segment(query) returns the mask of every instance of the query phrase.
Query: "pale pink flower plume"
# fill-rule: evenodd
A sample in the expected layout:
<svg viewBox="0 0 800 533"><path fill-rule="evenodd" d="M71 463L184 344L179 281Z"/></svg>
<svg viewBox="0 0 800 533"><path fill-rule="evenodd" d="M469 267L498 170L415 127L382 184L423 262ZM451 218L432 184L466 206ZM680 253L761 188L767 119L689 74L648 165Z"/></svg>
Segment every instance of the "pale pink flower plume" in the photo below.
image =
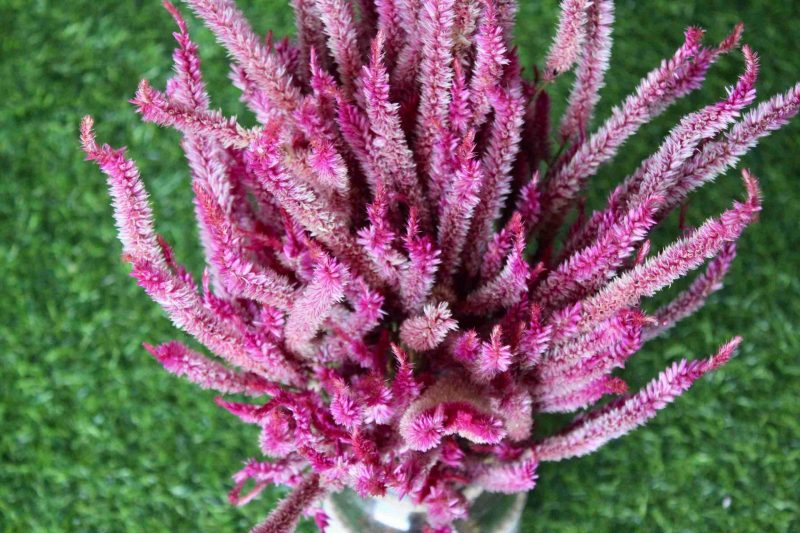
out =
<svg viewBox="0 0 800 533"><path fill-rule="evenodd" d="M716 46L703 44L703 29L688 28L675 53L650 72L622 103L594 126L594 115L610 61L613 0L563 0L556 38L533 80L526 80L511 37L516 4L503 0L293 0L297 38L278 40L258 36L232 0L185 0L226 49L232 61L231 77L255 120L230 117L213 108L202 75L198 52L179 9L164 2L177 24L174 74L162 92L143 80L132 102L145 121L179 130L188 164L206 269L197 278L178 263L169 245L156 233L149 198L135 163L121 150L97 143L91 117L81 123L82 148L107 177L123 254L139 284L179 328L196 338L206 354L174 341L146 348L166 370L207 389L250 397L250 402L220 397L216 403L244 422L260 427L259 450L266 458L249 460L234 476L229 499L235 505L248 504L270 485L290 486L291 492L254 531L290 531L305 514L324 529L329 522L319 503L328 493L350 487L363 497L392 493L426 507L431 530L449 531L454 522L469 515L468 487L503 493L531 491L537 482L537 464L583 455L645 423L703 375L728 362L741 339L734 338L709 359L680 360L636 393L616 374L646 343L698 310L720 286L735 257L737 240L762 209L758 180L743 170L745 198L658 251L648 237L696 189L722 175L764 136L786 124L800 109L800 85L754 106L759 56L745 44L743 73L728 92L683 118L644 162L609 193L608 204L592 213L582 213L582 196L590 180L642 126L700 85L717 58L740 47L741 24ZM563 118L553 125L548 90L574 69L574 81ZM541 413L579 411L574 421L551 436L538 434L534 422ZM644 310L651 296L706 265L678 296L650 314Z"/></svg>

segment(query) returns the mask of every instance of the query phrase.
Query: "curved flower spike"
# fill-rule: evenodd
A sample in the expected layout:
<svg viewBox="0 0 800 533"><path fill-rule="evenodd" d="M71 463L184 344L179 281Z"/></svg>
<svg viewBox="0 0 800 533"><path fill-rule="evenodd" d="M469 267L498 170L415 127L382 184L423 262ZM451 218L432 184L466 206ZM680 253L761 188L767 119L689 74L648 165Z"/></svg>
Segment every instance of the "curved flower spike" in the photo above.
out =
<svg viewBox="0 0 800 533"><path fill-rule="evenodd" d="M499 442L505 434L502 421L491 413L489 406L484 404L479 393L467 383L454 378L440 381L428 388L417 401L411 404L399 422L399 430L409 448L414 450L425 451L436 447L445 436L456 434L475 443L491 444Z"/></svg>
<svg viewBox="0 0 800 533"><path fill-rule="evenodd" d="M726 363L731 357L741 341L741 337L737 337L721 347L717 354L705 360L688 361L684 359L672 365L637 394L613 403L606 408L586 416L561 434L547 438L535 445L534 456L541 461L557 461L590 453L610 440L617 438L643 424L674 399L685 391L700 377Z"/></svg>

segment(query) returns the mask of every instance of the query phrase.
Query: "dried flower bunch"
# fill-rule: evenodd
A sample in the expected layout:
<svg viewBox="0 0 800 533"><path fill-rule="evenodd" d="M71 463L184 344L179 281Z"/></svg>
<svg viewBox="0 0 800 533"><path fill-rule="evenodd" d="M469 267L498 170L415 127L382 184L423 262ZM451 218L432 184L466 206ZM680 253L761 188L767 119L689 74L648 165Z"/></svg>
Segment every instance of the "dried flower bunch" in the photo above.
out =
<svg viewBox="0 0 800 533"><path fill-rule="evenodd" d="M297 22L296 40L259 38L231 0L186 0L233 58L231 77L259 124L251 129L211 108L195 46L176 7L164 3L178 24L174 74L162 93L143 80L133 101L144 120L179 129L191 173L200 236L207 262L200 287L154 230L148 198L135 164L120 150L96 144L90 117L82 122L82 147L108 177L119 235L134 278L178 325L218 357L213 359L176 342L146 347L167 370L220 393L253 396L253 402L218 400L219 405L261 430L260 449L272 461L252 460L236 475L230 501L244 505L271 483L294 488L257 531L286 531L305 512L324 528L327 518L318 505L326 492L349 486L365 497L392 492L427 507L430 528L443 532L468 513L467 485L498 492L530 491L535 485L537 463L584 455L642 424L704 374L727 362L740 340L734 338L708 359L676 362L636 394L614 373L646 342L696 310L719 286L735 255L735 242L760 211L758 181L744 170L746 198L657 253L651 253L647 234L695 190L730 168L764 136L786 123L800 108L800 84L744 113L754 99L759 60L749 47L743 45L744 73L722 99L684 117L649 158L610 193L606 207L567 224L588 181L641 126L699 86L717 58L738 48L742 26L717 46L702 45L703 30L690 27L675 54L653 70L593 133L588 130L611 55L612 0L564 0L558 30L543 67L526 81L511 41L514 0L292 0ZM586 411L556 435L536 439L531 432L537 413L581 411L607 396L617 396L597 409ZM648 315L640 307L641 301L706 263L705 270L671 303ZM576 76L566 111L552 135L548 86L570 69Z"/></svg>

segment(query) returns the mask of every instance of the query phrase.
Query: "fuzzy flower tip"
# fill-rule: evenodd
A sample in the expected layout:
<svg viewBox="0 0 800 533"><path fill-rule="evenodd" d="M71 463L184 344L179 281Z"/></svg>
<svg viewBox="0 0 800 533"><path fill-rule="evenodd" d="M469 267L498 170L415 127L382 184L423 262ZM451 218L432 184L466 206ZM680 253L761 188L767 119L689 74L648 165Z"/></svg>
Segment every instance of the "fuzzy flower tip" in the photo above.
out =
<svg viewBox="0 0 800 533"><path fill-rule="evenodd" d="M176 24L173 74L162 91L143 80L132 102L144 120L180 132L206 266L200 277L187 271L157 231L144 180L125 150L98 143L90 116L80 126L81 148L106 176L122 253L138 283L176 325L203 346L195 350L175 341L145 347L168 372L226 396L216 403L243 421L259 427L259 450L270 459L249 461L235 476L230 502L243 506L271 485L286 485L292 492L255 531L288 531L306 514L323 528L331 521L318 507L326 493L349 487L365 496L393 492L427 508L430 530L443 531L470 513L467 487L505 493L533 490L538 464L586 454L646 422L699 378L727 361L740 341L737 337L710 359L676 362L638 393L615 375L647 342L693 314L721 284L736 255L736 242L762 209L757 178L744 170L744 198L660 250L651 249L649 235L696 190L732 167L766 135L786 124L800 109L800 84L754 106L759 56L744 44L742 74L716 101L684 117L631 175L609 193L607 206L584 214L582 193L590 180L642 126L701 85L713 63L740 45L741 24L719 44L704 44L702 29L687 28L674 54L656 66L596 128L592 123L610 62L614 9L613 0L563 0L555 38L528 82L511 39L516 4L506 0L319 0L291 0L297 22L295 39L261 38L232 0L185 0L232 58L231 78L256 120L247 124L212 107L197 48L180 8L163 3ZM564 429L546 438L533 437L535 420L540 413L584 411ZM550 86L571 69L575 79L560 122L551 117ZM679 278L695 275L685 290L648 316L641 305Z"/></svg>

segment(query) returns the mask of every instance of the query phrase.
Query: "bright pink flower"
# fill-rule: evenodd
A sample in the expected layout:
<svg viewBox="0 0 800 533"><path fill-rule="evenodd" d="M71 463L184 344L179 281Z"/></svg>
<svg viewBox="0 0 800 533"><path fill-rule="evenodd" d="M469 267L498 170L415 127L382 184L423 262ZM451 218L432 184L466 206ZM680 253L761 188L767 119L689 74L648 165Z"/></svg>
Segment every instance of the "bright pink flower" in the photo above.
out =
<svg viewBox="0 0 800 533"><path fill-rule="evenodd" d="M560 74L569 70L577 61L586 36L587 14L587 9L590 4L589 0L562 0L561 5L561 12L559 20L558 30L548 54L546 64L548 75L553 76Z"/></svg>
<svg viewBox="0 0 800 533"><path fill-rule="evenodd" d="M488 342L484 341L481 346L480 350L473 364L473 372L478 380L483 381L488 381L500 373L504 372L509 369L512 361L512 352L509 346L504 345L502 341L503 332L500 326L495 326Z"/></svg>
<svg viewBox="0 0 800 533"><path fill-rule="evenodd" d="M541 314L541 307L537 304L533 304L531 311L530 323L522 332L518 347L522 366L528 368L535 367L549 347L552 334L552 326L543 324Z"/></svg>
<svg viewBox="0 0 800 533"><path fill-rule="evenodd" d="M318 498L324 493L318 474L311 474L290 493L285 499L281 501L273 512L269 515L265 521L257 525L252 529L252 533L284 533L294 529L302 513Z"/></svg>
<svg viewBox="0 0 800 533"><path fill-rule="evenodd" d="M322 22L317 12L314 0L291 0L290 2L295 15L298 53L298 61L300 68L297 73L299 78L304 81L308 81L311 75L308 69L312 62L311 57L315 50L320 52L327 51L327 41ZM327 58L324 59L327 67Z"/></svg>
<svg viewBox="0 0 800 533"><path fill-rule="evenodd" d="M268 485L283 485L296 486L302 479L301 474L301 464L295 461L260 462L251 460L246 463L245 467L233 476L236 485L229 493L228 498L231 503L238 506L244 505L259 495ZM243 488L250 479L254 482L254 487L245 495L241 494Z"/></svg>
<svg viewBox="0 0 800 533"><path fill-rule="evenodd" d="M479 314L486 313L509 307L520 302L528 290L528 283L535 271L535 267L531 267L524 257L525 238L520 219L518 217L511 221L514 242L506 260L505 266L497 275L478 286L475 290L466 297L463 308L464 312L470 314Z"/></svg>
<svg viewBox="0 0 800 533"><path fill-rule="evenodd" d="M414 155L410 150L403 131L397 104L390 102L390 82L384 63L385 38L383 33L379 33L373 42L370 63L363 70L362 87L365 111L370 122L370 129L372 133L371 142L368 148L372 153L371 157L374 161L372 167L384 181L384 186L401 194L426 222L429 218L428 204L424 201L414 160Z"/></svg>
<svg viewBox="0 0 800 533"><path fill-rule="evenodd" d="M419 312L431 293L441 261L440 256L440 251L434 247L430 238L420 234L416 213L412 208L409 216L404 239L404 245L409 259L400 273L400 297L407 312Z"/></svg>
<svg viewBox="0 0 800 533"><path fill-rule="evenodd" d="M423 308L423 315L410 318L403 322L400 328L400 339L411 348L418 351L426 351L434 349L442 343L449 332L458 329L458 323L452 319L452 313L446 303L440 303L436 305L428 304Z"/></svg>
<svg viewBox="0 0 800 533"><path fill-rule="evenodd" d="M416 130L416 142L415 147L421 172L425 175L431 172L431 154L440 129L447 126L452 78L452 31L454 20L453 6L456 0L430 0L423 3L419 17L418 29L423 51L419 66L421 91L419 98L419 106ZM429 200L432 205L437 205L443 188L441 183L428 182Z"/></svg>
<svg viewBox="0 0 800 533"><path fill-rule="evenodd" d="M651 296L675 280L696 268L705 260L716 255L724 245L737 239L747 225L753 222L760 209L760 193L756 179L746 169L743 173L748 195L744 203L736 202L733 207L718 218L710 219L690 235L670 246L658 255L612 281L596 295L585 299L582 304L582 317L579 323L579 328L585 331L589 326L610 317L614 313L623 308L638 304L642 297Z"/></svg>
<svg viewBox="0 0 800 533"><path fill-rule="evenodd" d="M493 88L501 83L504 72L504 67L509 63L503 29L499 24L494 0L487 0L482 19L475 36L475 56L473 70L473 75L470 80L469 99L472 109L471 121L465 125L478 129L483 123L491 108L489 96Z"/></svg>
<svg viewBox="0 0 800 533"><path fill-rule="evenodd" d="M357 30L354 24L351 4L342 0L315 0L316 7L328 38L328 46L335 61L344 89L348 92L353 92L354 84L361 66L361 61L357 39Z"/></svg>
<svg viewBox="0 0 800 533"><path fill-rule="evenodd" d="M188 109L182 106L171 103L164 94L152 88L147 80L143 80L140 84L135 97L131 102L136 105L144 120L158 124L162 126L174 127L185 133L201 135L215 140L227 147L245 148L254 139L257 133L253 131L249 131L237 123L235 117L225 118L218 112L194 109Z"/></svg>
<svg viewBox="0 0 800 533"><path fill-rule="evenodd" d="M562 307L590 294L602 286L615 275L617 270L633 251L633 247L643 240L655 222L653 217L658 206L659 198L651 198L629 214L622 220L612 227L590 246L574 254L561 263L558 268L546 277L533 295L536 301L541 301L548 310Z"/></svg>
<svg viewBox="0 0 800 533"><path fill-rule="evenodd" d="M238 297L250 299L282 309L288 309L294 295L295 290L289 280L268 267L261 266L249 259L242 248L241 237L235 234L230 222L208 188L196 181L195 192L198 202L198 213L207 231L210 251L210 261L228 293Z"/></svg>
<svg viewBox="0 0 800 533"><path fill-rule="evenodd" d="M469 513L468 487L507 493L533 490L539 461L554 461L587 453L640 425L702 375L728 360L739 340L727 344L711 360L676 363L638 394L626 395L627 384L616 375L646 343L698 309L719 286L734 257L736 241L761 210L757 179L744 170L748 198L651 255L649 234L696 189L731 167L762 137L782 126L800 110L800 84L746 112L755 97L757 56L744 45L745 72L722 100L686 115L639 168L613 190L605 207L584 215L581 194L587 183L638 129L702 83L712 63L739 44L741 24L717 46L702 46L702 29L688 28L682 47L650 73L598 129L590 124L610 61L612 0L563 0L559 29L545 61L526 82L512 38L516 0L358 0L357 9L347 0L290 0L297 20L295 40L258 37L232 0L185 0L232 56L231 79L256 122L240 122L211 109L197 48L177 7L164 3L177 25L173 75L162 92L142 81L133 102L145 121L178 129L190 171L201 245L207 264L197 282L157 231L142 177L123 151L96 143L91 117L81 123L81 147L106 175L123 255L138 283L176 325L197 339L217 360L174 342L146 347L167 371L219 393L248 395L248 403L217 397L217 405L259 430L258 447L270 461L249 461L235 476L229 501L242 506L276 483L294 490L255 531L286 532L305 514L323 528L333 521L319 509L326 493L350 488L366 498L392 491L427 509L428 531L446 532ZM532 429L541 413L585 410L608 395L623 395L584 415L551 437L539 438ZM575 66L575 82L555 140L551 135L551 83ZM642 309L646 299L708 262L686 290L648 317ZM563 224L577 204L580 211L568 228Z"/></svg>
<svg viewBox="0 0 800 533"><path fill-rule="evenodd" d="M614 17L614 6L612 0L595 0L586 7L586 37L576 71L576 79L569 100L569 105L561 121L560 134L563 139L579 138L585 135L595 107L600 97L599 92L604 84L604 77L609 65L612 41L611 34ZM561 7L566 7L567 1Z"/></svg>
<svg viewBox="0 0 800 533"><path fill-rule="evenodd" d="M254 373L238 373L188 348L177 341L172 341L156 347L144 343L145 348L170 372L178 376L183 376L202 388L211 389L225 394L240 393L255 396L266 394L274 394L281 389L277 384L272 383Z"/></svg>
<svg viewBox="0 0 800 533"><path fill-rule="evenodd" d="M407 410L400 421L399 431L408 446L413 450L426 451L439 445L443 437L455 434L472 442L493 444L499 442L505 434L502 421L492 413L491 409L473 387L456 379L439 382L428 388Z"/></svg>
<svg viewBox="0 0 800 533"><path fill-rule="evenodd" d="M440 219L439 236L439 246L442 251L442 277L446 280L451 279L461 266L462 256L472 218L476 207L480 201L479 192L484 178L484 174L480 164L475 158L474 153L475 148L474 129L466 133L462 143L457 150L455 172L452 183L445 195Z"/></svg>
<svg viewBox="0 0 800 533"><path fill-rule="evenodd" d="M672 327L679 321L687 317L703 306L707 298L714 292L722 288L722 281L730 267L736 255L736 244L732 242L724 246L716 257L709 261L705 271L694 280L691 285L670 302L657 310L653 315L653 323L645 329L644 334L646 339L654 338Z"/></svg>
<svg viewBox="0 0 800 533"><path fill-rule="evenodd" d="M760 104L749 112L726 133L721 140L712 141L704 144L699 152L683 165L671 195L665 202L662 212L662 216L684 201L690 192L707 182L711 181L727 169L733 167L746 152L755 147L759 140L788 123L800 110L800 83L784 94L779 94Z"/></svg>
<svg viewBox="0 0 800 533"><path fill-rule="evenodd" d="M616 189L609 200L609 205L615 207L618 213L625 208L639 205L643 198L659 195L666 197L665 193L673 188L681 166L693 155L699 143L714 136L735 120L741 110L753 102L755 98L755 85L758 73L758 56L745 44L743 51L747 68L726 100L706 107L701 110L686 117L676 126L656 153L642 163L639 169Z"/></svg>
<svg viewBox="0 0 800 533"><path fill-rule="evenodd" d="M493 233L493 225L500 217L511 188L513 163L518 154L521 135L524 104L518 73L514 73L508 82L509 88L490 91L489 100L494 111L494 116L489 129L487 146L481 161L483 176L478 203L475 209L468 241L466 267L472 275L479 271L480 257L484 253Z"/></svg>
<svg viewBox="0 0 800 533"><path fill-rule="evenodd" d="M272 104L283 113L290 113L300 102L300 92L292 82L291 76L275 55L268 52L243 15L230 0L188 0L187 2L212 31L239 65L244 69L248 76L263 90Z"/></svg>
<svg viewBox="0 0 800 533"><path fill-rule="evenodd" d="M626 98L623 104L614 108L609 119L589 137L578 145L574 154L553 167L545 192L546 211L542 213L542 220L554 220L547 223L551 226L559 225L566 210L573 203L591 175L595 173L599 166L613 158L620 146L644 124L657 116L678 99L700 86L707 69L720 54L729 50L737 41L742 28L738 27L734 34L736 40L729 39L717 49L702 60L692 61L705 50L699 46L704 31L694 28L688 28L684 43L669 60L665 60L659 67L648 74L636 89L635 93Z"/></svg>
<svg viewBox="0 0 800 533"><path fill-rule="evenodd" d="M348 282L349 274L346 268L326 255L322 255L315 266L313 278L294 302L288 314L285 329L286 342L288 347L297 353L306 356L313 356L313 344L310 342L331 312L332 308L344 298L344 287Z"/></svg>
<svg viewBox="0 0 800 533"><path fill-rule="evenodd" d="M693 382L706 373L726 363L742 340L737 337L720 348L717 354L708 359L690 361L682 360L672 365L637 394L610 404L599 411L585 415L563 433L543 440L534 447L534 455L541 461L557 461L590 453L607 442L620 436L643 424L669 403L691 386Z"/></svg>
<svg viewBox="0 0 800 533"><path fill-rule="evenodd" d="M506 464L500 464L488 468L480 474L475 482L489 492L514 493L533 490L536 483L537 477L536 471L538 464L535 459L527 458L516 463Z"/></svg>

